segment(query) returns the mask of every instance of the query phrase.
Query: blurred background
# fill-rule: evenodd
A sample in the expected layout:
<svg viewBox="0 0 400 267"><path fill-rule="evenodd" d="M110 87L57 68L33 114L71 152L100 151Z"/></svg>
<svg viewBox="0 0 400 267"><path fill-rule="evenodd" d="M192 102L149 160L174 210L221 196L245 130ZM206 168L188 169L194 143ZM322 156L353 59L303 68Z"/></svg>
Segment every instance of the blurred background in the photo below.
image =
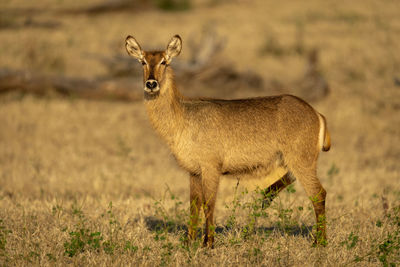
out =
<svg viewBox="0 0 400 267"><path fill-rule="evenodd" d="M348 174L343 177L350 187L362 190L364 184L382 177L381 187L392 185L395 178L398 183L400 84L400 34L399 3L395 1L309 1L219 0L105 0L88 1L44 0L31 2L14 0L2 0L0 14L0 84L1 116L0 148L2 190L15 194L15 185L22 182L32 190L38 186L26 173L56 168L53 174L44 177L63 183L70 183L73 176L58 178L64 172L69 173L81 168L75 164L98 169L86 161L95 160L82 152L93 153L104 169L110 154L108 150L122 149L134 162L128 162L131 173L141 173L145 167L134 166L139 158L150 160L148 154L165 148L147 127L146 118L141 108L142 90L141 65L126 55L123 39L129 34L135 36L144 49L164 49L173 34L180 34L184 44L183 52L174 63L179 89L187 96L202 96L228 99L286 93L298 95L308 101L327 117L333 143L332 151L322 156L327 169L334 163ZM78 158L76 164L64 153L64 149ZM41 190L50 186L46 181ZM42 161L49 162L49 166L43 166ZM94 180L90 174L87 183ZM97 140L100 144L89 145ZM171 157L165 152L168 162ZM62 186L55 191L69 187Z"/></svg>
<svg viewBox="0 0 400 267"><path fill-rule="evenodd" d="M56 0L0 0L0 201L4 216L10 216L19 204L29 209L38 209L61 202L84 199L94 207L104 207L108 201L128 201L133 209L126 214L132 217L139 210L145 212L149 202L162 194L167 186L183 199L187 201L189 183L186 173L179 168L167 148L150 128L142 103L142 72L140 64L125 53L124 42L127 35L134 35L144 49L164 49L174 33L183 38L183 51L174 63L179 89L186 97L201 96L227 99L289 93L297 95L308 101L326 117L332 140L331 152L321 154L318 169L322 183L328 192L327 208L329 216L338 216L342 213L352 214L360 206L366 210L387 209L399 204L400 194L399 160L400 154L400 2L388 0L323 1L223 0L86 0L77 1ZM219 209L226 199L231 199L236 181L224 181L220 188ZM297 183L299 200L308 201ZM312 223L312 215L307 220Z"/></svg>
<svg viewBox="0 0 400 267"><path fill-rule="evenodd" d="M146 0L51 1L43 0L35 2L2 0L0 15L0 126L1 194L37 197L55 194L87 193L97 195L100 189L111 195L154 193L159 190L147 182L151 179L157 183L173 184L187 176L175 164L168 151L149 127L141 104L142 96L141 65L126 55L123 39L129 34L134 35L144 49L164 49L173 34L180 34L184 44L183 53L174 63L179 89L187 96L219 97L225 99L287 93L298 95L308 101L327 118L332 137L332 151L321 156L321 174L332 168L340 169L340 178L332 182L343 196L357 188L357 193L383 190L399 186L399 160L400 61L400 32L399 3L395 1L314 1L212 0Z"/></svg>

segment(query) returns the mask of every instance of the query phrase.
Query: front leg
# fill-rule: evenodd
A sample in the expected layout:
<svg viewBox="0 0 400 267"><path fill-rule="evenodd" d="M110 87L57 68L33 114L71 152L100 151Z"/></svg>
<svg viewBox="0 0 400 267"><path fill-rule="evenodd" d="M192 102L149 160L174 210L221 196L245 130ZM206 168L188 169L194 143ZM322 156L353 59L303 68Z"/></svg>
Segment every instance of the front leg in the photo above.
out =
<svg viewBox="0 0 400 267"><path fill-rule="evenodd" d="M201 176L196 174L190 174L190 218L188 230L188 236L189 240L193 240L196 239L197 235L198 223L201 206L203 201L202 198L202 183Z"/></svg>
<svg viewBox="0 0 400 267"><path fill-rule="evenodd" d="M214 238L215 234L215 228L213 214L214 212L220 177L220 173L215 169L209 168L202 171L202 178L203 200L204 210L206 221L206 226L205 230L204 243L203 245L213 249Z"/></svg>

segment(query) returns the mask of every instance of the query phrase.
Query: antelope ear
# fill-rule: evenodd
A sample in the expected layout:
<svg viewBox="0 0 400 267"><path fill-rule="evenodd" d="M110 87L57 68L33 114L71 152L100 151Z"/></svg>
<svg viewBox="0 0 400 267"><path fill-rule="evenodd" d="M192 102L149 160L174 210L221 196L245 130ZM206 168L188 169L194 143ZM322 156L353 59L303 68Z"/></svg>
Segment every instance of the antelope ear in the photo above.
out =
<svg viewBox="0 0 400 267"><path fill-rule="evenodd" d="M175 35L170 41L168 45L167 46L166 53L165 51L167 61L170 62L172 58L177 56L180 54L182 47L182 40L180 36L179 35Z"/></svg>
<svg viewBox="0 0 400 267"><path fill-rule="evenodd" d="M125 47L129 55L133 57L139 59L137 60L142 60L144 56L140 46L134 37L128 35L125 41Z"/></svg>

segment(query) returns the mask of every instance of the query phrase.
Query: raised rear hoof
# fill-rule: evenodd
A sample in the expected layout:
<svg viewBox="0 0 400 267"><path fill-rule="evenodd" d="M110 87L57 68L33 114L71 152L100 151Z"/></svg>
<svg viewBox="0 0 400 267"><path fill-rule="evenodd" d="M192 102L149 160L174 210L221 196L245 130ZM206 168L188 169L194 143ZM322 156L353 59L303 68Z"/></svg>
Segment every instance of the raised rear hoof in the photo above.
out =
<svg viewBox="0 0 400 267"><path fill-rule="evenodd" d="M262 202L262 210L264 210L270 207L273 201L276 196L276 194L272 194L268 193L270 194L264 194L264 198Z"/></svg>

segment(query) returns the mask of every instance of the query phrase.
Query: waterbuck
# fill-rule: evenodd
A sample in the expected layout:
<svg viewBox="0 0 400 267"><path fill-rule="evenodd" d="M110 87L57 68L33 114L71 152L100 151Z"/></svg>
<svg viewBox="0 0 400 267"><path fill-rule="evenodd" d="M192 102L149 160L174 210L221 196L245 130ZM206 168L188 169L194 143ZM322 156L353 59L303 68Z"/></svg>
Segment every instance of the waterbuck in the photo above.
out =
<svg viewBox="0 0 400 267"><path fill-rule="evenodd" d="M190 173L190 218L188 234L189 240L195 239L200 209L204 209L206 223L204 239L204 246L212 247L215 235L213 217L214 210L220 178L224 176L243 177L263 177L278 167L283 167L288 172L265 191L266 201L298 178L313 204L317 222L317 233L315 243L324 245L326 241L325 222L325 206L326 192L317 177L317 160L320 151L328 151L330 147L330 138L324 117L303 100L291 95L285 95L233 100L209 99L188 99L181 95L176 86L173 71L170 65L172 59L180 54L182 47L182 39L176 34L168 44L165 51L143 51L134 37L128 36L125 44L128 54L137 59L143 65L144 77L144 101L150 121L156 131L168 145L181 167Z"/></svg>

